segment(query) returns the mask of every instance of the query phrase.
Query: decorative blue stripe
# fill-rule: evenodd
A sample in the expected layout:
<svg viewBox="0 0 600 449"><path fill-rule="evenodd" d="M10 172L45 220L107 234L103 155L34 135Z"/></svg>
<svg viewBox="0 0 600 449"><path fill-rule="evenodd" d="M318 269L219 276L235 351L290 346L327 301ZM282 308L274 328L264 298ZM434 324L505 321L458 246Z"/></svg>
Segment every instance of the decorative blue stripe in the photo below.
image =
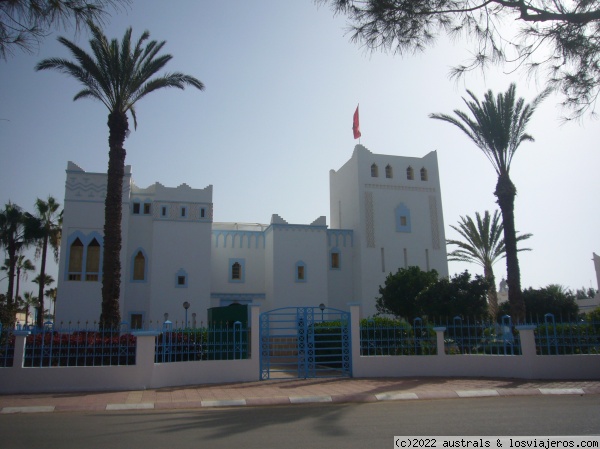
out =
<svg viewBox="0 0 600 449"><path fill-rule="evenodd" d="M254 249L265 248L265 233L260 231L227 230L213 230L212 234L215 238L215 247L219 247L221 240L223 248L227 248L229 243L231 248L236 248L236 242L238 248L243 248L245 247L249 249L253 247Z"/></svg>
<svg viewBox="0 0 600 449"><path fill-rule="evenodd" d="M235 293L215 292L211 292L211 299L221 299L225 298L229 299L231 298L246 299L266 299L266 293Z"/></svg>
<svg viewBox="0 0 600 449"><path fill-rule="evenodd" d="M341 246L346 247L348 243L352 247L354 246L353 237L353 230L343 229L327 229L328 242L328 246Z"/></svg>

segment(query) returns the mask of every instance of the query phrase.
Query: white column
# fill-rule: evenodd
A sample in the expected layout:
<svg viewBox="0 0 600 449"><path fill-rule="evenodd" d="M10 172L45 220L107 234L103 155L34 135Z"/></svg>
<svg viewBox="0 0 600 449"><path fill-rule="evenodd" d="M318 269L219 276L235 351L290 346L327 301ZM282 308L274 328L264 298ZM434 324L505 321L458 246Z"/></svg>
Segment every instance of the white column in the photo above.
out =
<svg viewBox="0 0 600 449"><path fill-rule="evenodd" d="M437 355L440 356L446 356L445 350L444 333L446 329L446 327L435 327L432 329L436 332L437 344Z"/></svg>

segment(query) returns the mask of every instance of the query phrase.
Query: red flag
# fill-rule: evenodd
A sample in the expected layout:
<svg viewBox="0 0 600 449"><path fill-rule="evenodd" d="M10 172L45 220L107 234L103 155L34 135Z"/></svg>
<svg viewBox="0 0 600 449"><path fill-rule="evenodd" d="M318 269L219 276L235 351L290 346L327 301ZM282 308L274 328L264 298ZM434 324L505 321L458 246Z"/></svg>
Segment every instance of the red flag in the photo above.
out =
<svg viewBox="0 0 600 449"><path fill-rule="evenodd" d="M352 126L353 131L354 139L360 138L361 136L360 128L359 123L359 108L357 104L357 107L353 117L353 128Z"/></svg>

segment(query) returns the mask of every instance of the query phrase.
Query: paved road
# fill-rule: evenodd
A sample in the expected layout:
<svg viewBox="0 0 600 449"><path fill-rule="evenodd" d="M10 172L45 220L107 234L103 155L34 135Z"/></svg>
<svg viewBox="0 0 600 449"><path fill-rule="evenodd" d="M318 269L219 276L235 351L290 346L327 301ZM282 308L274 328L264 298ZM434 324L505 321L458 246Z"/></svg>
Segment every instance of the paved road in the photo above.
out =
<svg viewBox="0 0 600 449"><path fill-rule="evenodd" d="M0 448L5 449L37 448L88 449L124 448L133 449L207 447L211 449L226 448L393 448L393 435L600 435L600 395L574 396L555 396L503 397L449 400L400 401L371 403L313 404L291 406L247 407L169 411L150 410L146 411L18 414L0 415Z"/></svg>

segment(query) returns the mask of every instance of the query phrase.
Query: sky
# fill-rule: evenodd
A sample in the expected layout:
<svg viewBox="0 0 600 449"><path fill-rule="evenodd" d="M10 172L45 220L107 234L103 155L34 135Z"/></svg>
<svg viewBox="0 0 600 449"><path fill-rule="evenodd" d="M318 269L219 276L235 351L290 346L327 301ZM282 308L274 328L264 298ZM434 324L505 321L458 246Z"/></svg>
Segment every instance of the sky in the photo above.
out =
<svg viewBox="0 0 600 449"><path fill-rule="evenodd" d="M437 150L440 173L446 239L459 237L451 228L461 217L498 208L493 193L497 177L490 163L460 130L446 123L427 118L430 113L465 109L462 99L467 88L481 98L486 90L505 91L511 82L517 82L517 94L531 102L543 85L518 73L504 74L501 68L470 74L458 82L449 79L450 67L465 61L470 55L469 42L441 37L434 46L419 54L401 56L369 51L349 39L347 19L310 0L179 0L176 4L157 0L133 0L130 6L112 14L103 30L109 38L121 38L130 25L136 38L147 29L153 39L168 41L163 50L173 56L166 69L193 75L206 84L203 92L190 88L158 91L141 100L136 107L138 126L124 143L135 184L144 188L157 181L171 188L185 183L196 189L213 184L214 222L268 223L275 212L290 223L308 224L323 215L329 220L329 170L337 170L351 157L355 144L351 129L353 112L360 103L361 144L374 153L419 157ZM518 190L515 209L517 231L534 234L527 244L533 251L519 253L523 287L538 288L552 283L571 288L598 287L591 252L600 253L600 209L598 205L600 153L598 142L599 121L589 118L562 125L558 96L550 96L532 118L528 130L536 142L521 145L512 163L511 176ZM72 161L88 172L106 172L108 157L107 111L101 103L87 99L71 101L81 86L73 79L54 71L34 72L35 64L46 57L71 57L56 38L63 35L88 50L89 34L68 29L54 32L31 54L18 52L0 65L0 204L10 201L33 213L35 200L51 195L63 204L66 163ZM478 265L449 262L449 272L483 273ZM496 278L505 277L505 262L495 264ZM21 291L37 291L29 279ZM57 266L51 263L49 272L57 279ZM7 290L3 279L0 290Z"/></svg>

